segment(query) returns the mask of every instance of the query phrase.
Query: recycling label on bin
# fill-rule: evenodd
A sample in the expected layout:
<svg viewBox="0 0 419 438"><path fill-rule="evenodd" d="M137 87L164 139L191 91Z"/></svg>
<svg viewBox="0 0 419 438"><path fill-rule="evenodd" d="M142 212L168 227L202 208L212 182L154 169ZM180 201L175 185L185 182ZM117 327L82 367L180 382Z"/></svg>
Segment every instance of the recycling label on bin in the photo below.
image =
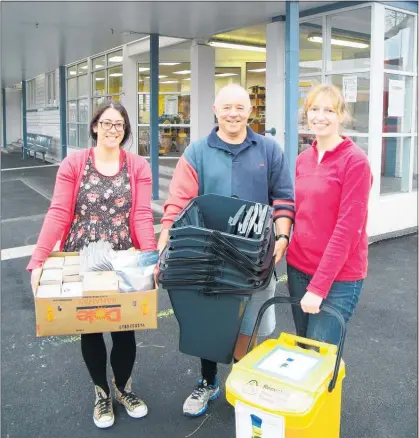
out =
<svg viewBox="0 0 419 438"><path fill-rule="evenodd" d="M262 360L257 366L258 369L267 372L283 377L298 381L304 379L309 372L318 364L319 360L310 356L310 357L302 354L278 348Z"/></svg>
<svg viewBox="0 0 419 438"><path fill-rule="evenodd" d="M284 417L268 413L261 410L237 401L236 400L235 407L236 431L236 438L257 438L261 437L266 438L285 438L285 424Z"/></svg>

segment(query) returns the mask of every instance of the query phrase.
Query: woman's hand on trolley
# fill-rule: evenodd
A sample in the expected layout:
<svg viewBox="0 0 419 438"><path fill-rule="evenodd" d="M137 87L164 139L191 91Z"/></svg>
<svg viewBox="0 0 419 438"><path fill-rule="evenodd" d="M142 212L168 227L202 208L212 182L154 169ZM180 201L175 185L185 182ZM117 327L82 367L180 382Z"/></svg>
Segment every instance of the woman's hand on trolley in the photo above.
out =
<svg viewBox="0 0 419 438"><path fill-rule="evenodd" d="M301 307L302 309L305 313L316 314L320 312L320 306L323 300L323 298L316 294L307 290L307 291L301 301Z"/></svg>

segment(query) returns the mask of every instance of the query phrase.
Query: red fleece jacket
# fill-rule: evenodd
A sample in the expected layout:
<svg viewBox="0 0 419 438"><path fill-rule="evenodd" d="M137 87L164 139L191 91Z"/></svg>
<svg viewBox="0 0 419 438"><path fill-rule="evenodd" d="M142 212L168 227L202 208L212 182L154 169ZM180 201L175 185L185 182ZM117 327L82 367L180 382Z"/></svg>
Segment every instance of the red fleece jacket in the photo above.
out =
<svg viewBox="0 0 419 438"><path fill-rule="evenodd" d="M51 204L44 220L37 244L27 268L28 272L42 265L52 251L56 244L60 239L60 250L62 250L73 219L76 202L85 166L92 149L90 148L72 154L63 160L58 170ZM153 225L153 218L151 206L151 196L152 190L150 165L143 157L121 150L121 158L126 155L132 195L132 205L130 217L130 233L135 248L143 250L156 250L156 243Z"/></svg>
<svg viewBox="0 0 419 438"><path fill-rule="evenodd" d="M295 197L296 213L293 234L287 253L288 264L313 277L307 289L325 299L334 281L356 281L366 277L368 264L368 239L366 231L369 195L372 184L372 175L367 156L348 136L334 149L325 153L320 163L318 163L318 152L315 141L310 148L299 155L296 164Z"/></svg>

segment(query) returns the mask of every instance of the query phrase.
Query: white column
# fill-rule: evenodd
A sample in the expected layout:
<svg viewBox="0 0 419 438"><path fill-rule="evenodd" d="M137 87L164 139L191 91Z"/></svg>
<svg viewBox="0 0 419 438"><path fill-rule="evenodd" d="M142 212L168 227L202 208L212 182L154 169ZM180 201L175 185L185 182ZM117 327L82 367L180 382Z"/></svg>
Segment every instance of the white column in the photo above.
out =
<svg viewBox="0 0 419 438"><path fill-rule="evenodd" d="M191 48L191 105L190 109L191 113L191 142L209 134L214 126L214 115L212 108L215 96L215 48L208 46L199 44L193 40Z"/></svg>
<svg viewBox="0 0 419 438"><path fill-rule="evenodd" d="M267 24L266 30L267 34L266 51L266 120L265 129L268 130L275 127L276 131L275 139L284 149L285 135L285 38L285 22L277 22Z"/></svg>
<svg viewBox="0 0 419 438"><path fill-rule="evenodd" d="M371 26L371 58L370 63L371 67L370 74L370 93L369 100L370 104L369 111L369 131L368 154L374 179L373 186L370 198L370 205L379 202L380 192L381 167L382 147L382 123L377 123L377 119L381 120L383 112L384 66L384 43L385 21L385 6L379 3L372 3Z"/></svg>
<svg viewBox="0 0 419 438"><path fill-rule="evenodd" d="M138 124L137 122L138 118L137 114L138 110L138 100L137 96L138 84L137 63L134 57L129 55L128 45L123 45L123 93L121 97L121 102L127 110L132 130L132 142L128 142L125 147L127 151L138 154Z"/></svg>

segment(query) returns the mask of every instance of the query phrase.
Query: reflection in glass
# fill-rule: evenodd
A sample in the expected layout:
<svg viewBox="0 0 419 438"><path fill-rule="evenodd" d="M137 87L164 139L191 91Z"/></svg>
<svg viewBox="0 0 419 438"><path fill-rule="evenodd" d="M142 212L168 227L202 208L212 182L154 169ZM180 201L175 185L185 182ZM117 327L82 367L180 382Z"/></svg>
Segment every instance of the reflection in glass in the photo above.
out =
<svg viewBox="0 0 419 438"><path fill-rule="evenodd" d="M356 69L364 69L370 67L371 33L371 7L363 8L345 12L340 12L331 16L331 25L332 29L331 42L331 62L328 68L334 71L342 71Z"/></svg>
<svg viewBox="0 0 419 438"><path fill-rule="evenodd" d="M353 141L368 155L368 137L364 137L350 136Z"/></svg>
<svg viewBox="0 0 419 438"><path fill-rule="evenodd" d="M77 67L75 64L74 66L68 67L67 70L67 78L69 78L73 77L77 75Z"/></svg>
<svg viewBox="0 0 419 438"><path fill-rule="evenodd" d="M78 122L87 123L88 123L88 101L87 99L83 99L78 101Z"/></svg>
<svg viewBox="0 0 419 438"><path fill-rule="evenodd" d="M67 89L68 87L67 93L68 99L75 99L78 97L77 94L77 77L73 78L72 78L67 81Z"/></svg>
<svg viewBox="0 0 419 438"><path fill-rule="evenodd" d="M299 31L299 44L300 48L299 53L299 74L320 72L322 69L322 49L323 45L322 38L322 19L319 18L314 20L300 24Z"/></svg>
<svg viewBox="0 0 419 438"><path fill-rule="evenodd" d="M307 126L303 126L302 115L302 109L306 98L308 93L312 87L320 83L321 83L321 76L311 76L309 77L304 77L299 79L299 118L298 123L299 121L299 129L302 130L307 129Z"/></svg>
<svg viewBox="0 0 419 438"><path fill-rule="evenodd" d="M411 142L411 137L387 137L382 139L382 153L380 194L407 192L409 188L410 152Z"/></svg>
<svg viewBox="0 0 419 438"><path fill-rule="evenodd" d="M88 75L83 75L78 77L78 95L79 97L83 97L88 96Z"/></svg>
<svg viewBox="0 0 419 438"><path fill-rule="evenodd" d="M67 118L68 122L77 122L77 101L68 101L68 113Z"/></svg>
<svg viewBox="0 0 419 438"><path fill-rule="evenodd" d="M418 190L418 148L417 137L414 137L414 146L413 144L414 150L414 154L413 169L412 182L412 186L413 190Z"/></svg>
<svg viewBox="0 0 419 438"><path fill-rule="evenodd" d="M82 148L87 148L88 146L88 125L86 124L79 124L78 127L78 133L79 147Z"/></svg>
<svg viewBox="0 0 419 438"><path fill-rule="evenodd" d="M413 78L394 74L384 74L384 94L383 98L384 102L383 109L383 132L411 133L413 94Z"/></svg>
<svg viewBox="0 0 419 438"><path fill-rule="evenodd" d="M92 101L92 108L93 112L101 105L106 101L106 99L105 97L101 97L99 98L93 98Z"/></svg>
<svg viewBox="0 0 419 438"><path fill-rule="evenodd" d="M71 146L77 147L77 125L72 124L68 124L68 144Z"/></svg>
<svg viewBox="0 0 419 438"><path fill-rule="evenodd" d="M385 21L384 48L384 68L388 69L414 72L414 23L415 17L398 11L386 9Z"/></svg>

